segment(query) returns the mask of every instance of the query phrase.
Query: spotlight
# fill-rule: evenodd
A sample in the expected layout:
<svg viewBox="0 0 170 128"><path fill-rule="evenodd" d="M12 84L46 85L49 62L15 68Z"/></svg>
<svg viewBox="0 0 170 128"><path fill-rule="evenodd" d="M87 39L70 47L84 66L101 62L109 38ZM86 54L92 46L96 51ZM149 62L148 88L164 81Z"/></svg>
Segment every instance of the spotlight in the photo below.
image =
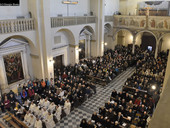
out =
<svg viewBox="0 0 170 128"><path fill-rule="evenodd" d="M151 88L152 90L156 90L156 85L152 85Z"/></svg>
<svg viewBox="0 0 170 128"><path fill-rule="evenodd" d="M104 43L105 46L107 46L107 43Z"/></svg>

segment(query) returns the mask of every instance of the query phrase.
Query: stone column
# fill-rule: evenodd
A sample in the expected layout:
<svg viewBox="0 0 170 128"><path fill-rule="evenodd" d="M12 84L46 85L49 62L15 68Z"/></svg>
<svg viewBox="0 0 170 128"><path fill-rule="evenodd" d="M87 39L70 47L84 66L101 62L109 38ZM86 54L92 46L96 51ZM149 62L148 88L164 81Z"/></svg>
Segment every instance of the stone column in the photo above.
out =
<svg viewBox="0 0 170 128"><path fill-rule="evenodd" d="M85 43L85 58L88 58L88 40L86 36Z"/></svg>
<svg viewBox="0 0 170 128"><path fill-rule="evenodd" d="M6 76L6 73L4 63L3 56L0 55L0 87L1 91L9 87L5 85L9 85L8 84Z"/></svg>
<svg viewBox="0 0 170 128"><path fill-rule="evenodd" d="M25 50L20 52L21 53L22 63L24 75L24 77L27 81L28 79L29 81L30 77L28 73L28 68L27 61L26 57L27 59L26 55L27 53L26 52L26 48Z"/></svg>
<svg viewBox="0 0 170 128"><path fill-rule="evenodd" d="M168 61L166 71L165 77L163 85L163 90L160 97L159 101L153 115L149 125L149 128L169 128L170 124L170 120L169 122L170 116L170 92L169 94L170 90L170 54L168 57Z"/></svg>
<svg viewBox="0 0 170 128"><path fill-rule="evenodd" d="M87 43L86 41L87 44L87 48L88 46L87 51L87 57L90 58L91 56L91 44L90 35L87 35L86 37Z"/></svg>
<svg viewBox="0 0 170 128"><path fill-rule="evenodd" d="M104 0L90 0L90 7L91 5L90 9L98 19L96 23L96 44L97 44L96 46L97 56L102 56L104 52L104 25L105 21L104 10L105 4Z"/></svg>
<svg viewBox="0 0 170 128"><path fill-rule="evenodd" d="M136 53L135 52L135 48L136 40L136 36L133 36L133 41L132 54Z"/></svg>
<svg viewBox="0 0 170 128"><path fill-rule="evenodd" d="M159 46L159 42L157 38L156 40L156 45L155 54L155 58L157 58Z"/></svg>

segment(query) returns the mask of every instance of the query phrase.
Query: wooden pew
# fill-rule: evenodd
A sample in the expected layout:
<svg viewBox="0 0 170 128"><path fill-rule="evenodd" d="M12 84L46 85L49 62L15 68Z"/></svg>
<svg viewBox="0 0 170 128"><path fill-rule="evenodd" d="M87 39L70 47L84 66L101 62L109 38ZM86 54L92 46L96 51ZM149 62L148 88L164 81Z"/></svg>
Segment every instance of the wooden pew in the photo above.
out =
<svg viewBox="0 0 170 128"><path fill-rule="evenodd" d="M107 84L106 80L104 79L103 79L96 77L88 75L85 75L89 78L93 80L92 81L96 80L94 81L100 81L101 83L100 84L104 86L108 85Z"/></svg>
<svg viewBox="0 0 170 128"><path fill-rule="evenodd" d="M1 122L0 124L0 128L5 128L5 127Z"/></svg>
<svg viewBox="0 0 170 128"><path fill-rule="evenodd" d="M8 112L11 117L13 122L15 123L16 122L20 127L19 128L21 128L21 127L24 128L28 128L28 126L16 117L12 114L13 113ZM16 128L17 128L17 127L16 126Z"/></svg>

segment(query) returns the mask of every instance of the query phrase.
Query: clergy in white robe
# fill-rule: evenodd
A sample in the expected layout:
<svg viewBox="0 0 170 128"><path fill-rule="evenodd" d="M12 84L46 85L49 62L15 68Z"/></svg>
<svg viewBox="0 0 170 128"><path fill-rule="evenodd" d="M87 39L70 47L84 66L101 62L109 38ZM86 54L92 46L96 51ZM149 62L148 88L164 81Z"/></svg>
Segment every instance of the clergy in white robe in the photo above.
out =
<svg viewBox="0 0 170 128"><path fill-rule="evenodd" d="M24 121L23 121L27 126L29 124L30 116L31 116L29 111L28 110L24 117Z"/></svg>
<svg viewBox="0 0 170 128"><path fill-rule="evenodd" d="M65 102L64 107L64 111L66 114L66 115L70 114L71 108L71 104L69 100L67 99Z"/></svg>
<svg viewBox="0 0 170 128"><path fill-rule="evenodd" d="M31 112L31 113L35 111L34 110L36 106L32 101L30 106L29 109Z"/></svg>
<svg viewBox="0 0 170 128"><path fill-rule="evenodd" d="M32 113L29 120L29 125L28 123L29 128L34 128L34 126L36 119L34 115Z"/></svg>
<svg viewBox="0 0 170 128"><path fill-rule="evenodd" d="M48 112L49 110L52 114L55 109L55 105L53 101L49 106L48 108Z"/></svg>
<svg viewBox="0 0 170 128"><path fill-rule="evenodd" d="M34 126L34 128L42 128L42 122L37 116Z"/></svg>
<svg viewBox="0 0 170 128"><path fill-rule="evenodd" d="M62 110L61 106L56 106L56 110L55 115L58 121L60 121L62 112Z"/></svg>
<svg viewBox="0 0 170 128"><path fill-rule="evenodd" d="M54 128L55 126L55 124L53 118L53 113L52 115L49 111L46 119L45 122L47 128Z"/></svg>
<svg viewBox="0 0 170 128"><path fill-rule="evenodd" d="M38 116L41 112L40 107L39 106L35 106L34 111L34 115Z"/></svg>
<svg viewBox="0 0 170 128"><path fill-rule="evenodd" d="M46 99L48 98L46 98L43 104L43 108L44 107L47 109L50 104L50 102Z"/></svg>
<svg viewBox="0 0 170 128"><path fill-rule="evenodd" d="M42 107L43 107L44 101L44 99L42 97L39 102L39 106Z"/></svg>
<svg viewBox="0 0 170 128"><path fill-rule="evenodd" d="M41 116L41 118L46 119L48 114L48 110L47 112L46 108L43 108L39 116Z"/></svg>

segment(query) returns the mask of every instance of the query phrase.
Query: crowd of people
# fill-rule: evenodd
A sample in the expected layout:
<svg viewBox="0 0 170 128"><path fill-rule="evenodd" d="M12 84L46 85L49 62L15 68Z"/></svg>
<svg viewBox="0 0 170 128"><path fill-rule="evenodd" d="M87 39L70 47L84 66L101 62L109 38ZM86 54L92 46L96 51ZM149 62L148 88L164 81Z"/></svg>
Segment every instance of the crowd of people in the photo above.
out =
<svg viewBox="0 0 170 128"><path fill-rule="evenodd" d="M167 53L163 52L159 53L159 54L156 60L154 57L154 52L148 51L142 51L138 46L136 49L136 56L138 60L136 64L136 70L134 74L129 78L127 80L123 89L123 91L119 92L115 91L114 89L112 93L110 99L103 107L99 108L99 112L94 112L94 113L91 118L92 119L87 122L85 118L81 122L80 126L83 128L89 127L90 128L95 128L93 127L102 128L113 128L128 127L133 125L138 127L145 128L148 124L152 116L154 110L156 106L159 99L159 94L161 93L161 89L162 89L165 72L167 60ZM152 86L156 86L153 89Z"/></svg>
<svg viewBox="0 0 170 128"><path fill-rule="evenodd" d="M31 80L26 83L18 85L18 91L19 92L15 93L11 90L8 94L4 93L0 99L0 112L10 111L17 117L30 127L54 127L56 122L60 121L60 119L66 115L68 115L73 108L78 106L91 96L96 93L96 87L94 83L87 81L86 75L91 75L95 76L99 78L106 79L109 81L111 80L122 71L126 69L130 65L137 59L131 55L129 50L125 47L120 47L115 50L110 50L106 51L103 57L99 57L91 59L86 59L82 60L79 64L75 64L74 66L68 66L58 70L54 79L50 79L40 80L36 79L32 81Z"/></svg>

